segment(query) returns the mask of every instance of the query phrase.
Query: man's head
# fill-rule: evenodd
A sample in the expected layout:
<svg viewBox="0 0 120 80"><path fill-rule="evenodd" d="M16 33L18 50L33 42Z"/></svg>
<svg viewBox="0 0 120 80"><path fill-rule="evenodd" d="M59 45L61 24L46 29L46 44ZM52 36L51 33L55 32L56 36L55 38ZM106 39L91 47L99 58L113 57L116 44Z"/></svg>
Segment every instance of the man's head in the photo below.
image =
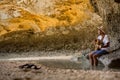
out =
<svg viewBox="0 0 120 80"><path fill-rule="evenodd" d="M103 26L99 27L98 28L98 34L101 35L105 35L105 33L103 29Z"/></svg>

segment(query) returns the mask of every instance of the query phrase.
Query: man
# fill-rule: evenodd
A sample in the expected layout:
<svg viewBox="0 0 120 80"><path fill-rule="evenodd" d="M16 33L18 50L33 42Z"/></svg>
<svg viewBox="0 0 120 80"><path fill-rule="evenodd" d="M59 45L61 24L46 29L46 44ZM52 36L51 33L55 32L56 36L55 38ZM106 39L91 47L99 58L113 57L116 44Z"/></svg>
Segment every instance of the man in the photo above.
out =
<svg viewBox="0 0 120 80"><path fill-rule="evenodd" d="M89 56L90 62L92 66L97 66L98 65L98 61L97 58L105 54L109 53L110 42L108 36L109 35L106 35L104 31L103 32L102 28L98 28L98 35L97 40L101 42L99 43L102 45L98 45L96 50L91 52L90 54L89 52Z"/></svg>

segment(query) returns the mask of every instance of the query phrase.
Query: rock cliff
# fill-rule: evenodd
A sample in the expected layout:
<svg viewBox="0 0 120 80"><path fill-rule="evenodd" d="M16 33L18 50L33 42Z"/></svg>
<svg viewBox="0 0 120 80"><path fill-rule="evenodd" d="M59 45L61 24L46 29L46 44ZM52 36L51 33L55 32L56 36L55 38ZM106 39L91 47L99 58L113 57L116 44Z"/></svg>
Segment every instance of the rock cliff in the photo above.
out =
<svg viewBox="0 0 120 80"><path fill-rule="evenodd" d="M100 16L99 16L94 12L92 7L90 4L89 0L1 0L0 3L0 51L1 53L6 52L23 52L32 50L63 50L61 49L68 50L76 50L85 49L90 47L90 43L96 36L96 27L100 26L102 24L102 20Z"/></svg>
<svg viewBox="0 0 120 80"><path fill-rule="evenodd" d="M114 50L114 52L112 52L112 53L101 57L100 59L104 65L108 66L109 67L118 67L116 66L120 67L120 63L119 65L120 61L120 34L119 36L120 32L120 0L90 0L92 5L93 5L93 6L95 10L103 19L104 26L105 26L107 30L110 37L111 43L111 51Z"/></svg>

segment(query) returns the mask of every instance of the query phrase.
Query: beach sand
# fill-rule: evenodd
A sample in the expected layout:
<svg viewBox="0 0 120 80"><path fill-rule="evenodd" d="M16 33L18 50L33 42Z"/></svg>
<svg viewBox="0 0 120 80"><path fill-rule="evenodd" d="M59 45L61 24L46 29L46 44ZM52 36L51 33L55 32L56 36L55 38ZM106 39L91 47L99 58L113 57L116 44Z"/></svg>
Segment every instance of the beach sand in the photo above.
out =
<svg viewBox="0 0 120 80"><path fill-rule="evenodd" d="M120 72L118 71L116 72L111 70L105 71L107 70L83 70L67 69L53 68L47 67L39 63L39 61L35 60L29 60L11 61L7 60L5 61L0 61L0 80L120 80ZM21 69L18 67L27 63L31 63L34 64L38 67L40 67L42 68L37 70L33 69Z"/></svg>

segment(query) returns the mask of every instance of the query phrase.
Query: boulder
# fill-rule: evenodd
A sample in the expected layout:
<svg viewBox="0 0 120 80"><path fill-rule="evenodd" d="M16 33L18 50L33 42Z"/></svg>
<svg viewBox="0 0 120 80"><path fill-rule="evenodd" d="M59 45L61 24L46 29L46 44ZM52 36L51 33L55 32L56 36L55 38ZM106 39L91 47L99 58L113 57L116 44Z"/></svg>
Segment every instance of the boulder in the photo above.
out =
<svg viewBox="0 0 120 80"><path fill-rule="evenodd" d="M103 63L105 67L114 68L120 68L120 50L117 51L106 55L101 56L98 60Z"/></svg>

